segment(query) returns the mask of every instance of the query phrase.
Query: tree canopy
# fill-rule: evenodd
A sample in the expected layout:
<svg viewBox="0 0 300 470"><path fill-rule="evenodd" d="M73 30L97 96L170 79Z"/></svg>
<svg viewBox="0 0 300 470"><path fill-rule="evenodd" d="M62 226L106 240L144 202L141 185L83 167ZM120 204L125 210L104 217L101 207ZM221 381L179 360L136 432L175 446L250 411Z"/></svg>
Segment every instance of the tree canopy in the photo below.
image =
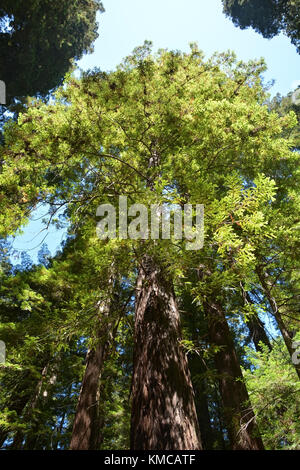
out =
<svg viewBox="0 0 300 470"><path fill-rule="evenodd" d="M41 264L12 273L3 258L0 332L7 345L8 362L1 370L2 444L10 448L117 448L129 448L129 438L133 449L222 449L295 448L299 439L292 431L284 440L280 433L272 438L271 419L276 421L276 429L289 424L296 430L297 415L270 404L270 421L264 421L268 408L263 409L264 398L282 371L281 351L289 366L279 391L292 402L298 389L299 365L291 363L295 333L299 320L299 164L297 118L282 99L270 104L261 82L261 74L265 67L264 61L239 62L233 53L217 54L206 61L195 43L187 53L162 50L153 55L150 43L145 43L112 72L90 71L78 79L70 75L51 103L36 101L14 121L6 126L0 177L1 199L0 233L3 238L14 234L40 204L49 204L49 224L63 207L69 224L69 239L61 253L50 261L45 247L40 251ZM205 205L204 247L199 250L186 250L186 239L144 240L118 237L100 241L96 235L97 206L108 202L117 208L120 195L127 196L130 204L136 202L170 207L187 203ZM263 321L267 314L283 339L276 349ZM263 383L259 376L266 370L275 374ZM246 348L250 345L258 350L254 360ZM19 399L18 386L24 390Z"/></svg>

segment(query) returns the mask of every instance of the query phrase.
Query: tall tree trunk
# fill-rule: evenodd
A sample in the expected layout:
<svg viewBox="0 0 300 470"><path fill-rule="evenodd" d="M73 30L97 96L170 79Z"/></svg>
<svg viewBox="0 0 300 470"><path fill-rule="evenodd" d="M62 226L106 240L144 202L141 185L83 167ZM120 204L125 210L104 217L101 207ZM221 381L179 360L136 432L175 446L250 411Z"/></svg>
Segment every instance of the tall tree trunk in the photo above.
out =
<svg viewBox="0 0 300 470"><path fill-rule="evenodd" d="M256 268L256 272L258 276L262 287L266 297L268 301L281 333L288 351L291 357L295 351L292 346L293 346L293 337L286 326L282 318L282 315L280 311L275 298L272 294L273 285L269 278L269 275L260 268ZM300 364L293 364L299 379L300 379Z"/></svg>
<svg viewBox="0 0 300 470"><path fill-rule="evenodd" d="M88 351L86 358L86 365L77 407L73 427L70 445L70 450L97 450L98 448L101 431L99 424L100 381L104 365L113 337L113 321L107 321L110 309L109 307L104 308L102 305L101 310L101 315L102 325L99 329L97 338L98 344L92 349Z"/></svg>
<svg viewBox="0 0 300 470"><path fill-rule="evenodd" d="M255 416L251 406L247 390L243 380L243 376L237 356L229 327L223 311L217 303L211 302L205 302L205 309L208 313L209 331L210 343L221 349L215 354L215 364L219 377L219 383L224 409L224 413L225 423L227 428L232 449L235 450L263 450L264 448L255 420Z"/></svg>
<svg viewBox="0 0 300 470"><path fill-rule="evenodd" d="M139 271L137 286L135 318L134 368L132 386L131 448L135 450L187 450L202 449L201 445L194 399L194 395L186 357L179 343L180 337L180 318L172 285L150 257L144 257L142 266Z"/></svg>
<svg viewBox="0 0 300 470"><path fill-rule="evenodd" d="M88 352L86 359L86 366L75 416L70 446L70 450L97 450L97 434L101 431L97 429L99 396L98 395L100 378L102 373L105 359L105 352L108 346L107 342L99 343L99 344Z"/></svg>

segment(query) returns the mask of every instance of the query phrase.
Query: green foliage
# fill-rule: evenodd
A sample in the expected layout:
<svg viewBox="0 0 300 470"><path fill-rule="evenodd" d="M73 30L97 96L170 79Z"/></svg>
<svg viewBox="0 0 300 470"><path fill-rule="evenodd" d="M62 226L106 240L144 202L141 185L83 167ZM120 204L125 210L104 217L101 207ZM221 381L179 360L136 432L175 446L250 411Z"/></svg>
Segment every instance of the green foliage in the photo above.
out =
<svg viewBox="0 0 300 470"><path fill-rule="evenodd" d="M278 94L270 101L269 105L270 109L276 111L279 115L283 115L288 113L292 111L296 114L297 118L298 124L292 131L293 132L289 131L288 136L293 136L294 140L292 148L299 151L300 147L300 105L295 103L293 100L293 94L291 91L287 96L283 97L279 94Z"/></svg>
<svg viewBox="0 0 300 470"><path fill-rule="evenodd" d="M300 435L299 422L300 414L299 391L299 382L291 363L291 359L287 353L282 339L278 339L273 344L273 349L271 354L266 346L262 345L263 352L255 352L248 349L249 358L253 368L244 373L252 404L255 410L260 429L266 449L278 450L282 449L287 450L299 450L300 446Z"/></svg>

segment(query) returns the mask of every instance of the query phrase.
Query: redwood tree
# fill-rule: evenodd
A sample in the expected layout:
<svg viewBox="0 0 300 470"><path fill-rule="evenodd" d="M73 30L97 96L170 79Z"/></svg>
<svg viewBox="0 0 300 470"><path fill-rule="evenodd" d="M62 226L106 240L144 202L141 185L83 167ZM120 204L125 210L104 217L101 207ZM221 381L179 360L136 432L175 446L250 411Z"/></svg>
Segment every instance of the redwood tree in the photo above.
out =
<svg viewBox="0 0 300 470"><path fill-rule="evenodd" d="M135 335L134 364L132 395L131 448L137 450L188 450L201 449L201 444L192 385L186 357L179 343L181 337L180 324L180 317L172 284L158 264L152 258L144 257L138 276L135 316Z"/></svg>

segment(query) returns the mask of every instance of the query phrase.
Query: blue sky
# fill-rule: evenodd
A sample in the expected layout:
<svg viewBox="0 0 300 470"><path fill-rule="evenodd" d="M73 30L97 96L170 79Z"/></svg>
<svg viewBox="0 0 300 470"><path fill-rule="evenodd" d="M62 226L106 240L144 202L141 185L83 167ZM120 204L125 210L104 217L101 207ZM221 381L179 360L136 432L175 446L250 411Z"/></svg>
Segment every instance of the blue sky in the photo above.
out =
<svg viewBox="0 0 300 470"><path fill-rule="evenodd" d="M239 58L244 60L265 57L268 67L267 80L276 79L276 84L273 92L279 92L284 95L291 91L293 83L300 82L300 57L288 38L282 35L269 40L265 39L251 29L243 30L236 28L230 20L222 13L222 0L150 0L103 0L106 13L99 15L99 37L95 44L94 54L86 56L79 62L79 66L85 69L97 66L104 70L111 70L137 46L143 44L145 39L153 41L155 51L160 48L187 50L189 43L196 41L207 57L216 51L234 50Z"/></svg>
<svg viewBox="0 0 300 470"><path fill-rule="evenodd" d="M216 51L225 51L229 49L235 51L239 59L246 60L264 57L268 66L268 70L265 75L265 81L275 80L275 84L269 92L273 95L278 92L284 95L295 89L300 82L300 57L287 37L280 35L270 40L265 39L260 35L252 30L239 30L222 12L222 0L150 0L103 0L106 12L98 16L99 24L99 37L95 43L94 53L83 57L78 66L84 70L97 67L105 71L112 70L136 47L143 44L144 40L151 40L155 49L166 48L170 50L178 49L184 51L188 51L190 42L197 42L207 58ZM39 233L43 228L39 219L28 225L24 230L24 235L17 237L13 245L15 249L27 251L36 262L36 255L44 238L50 250L54 254L64 236L64 231L57 232L54 228ZM33 218L38 219L43 212L39 212Z"/></svg>

